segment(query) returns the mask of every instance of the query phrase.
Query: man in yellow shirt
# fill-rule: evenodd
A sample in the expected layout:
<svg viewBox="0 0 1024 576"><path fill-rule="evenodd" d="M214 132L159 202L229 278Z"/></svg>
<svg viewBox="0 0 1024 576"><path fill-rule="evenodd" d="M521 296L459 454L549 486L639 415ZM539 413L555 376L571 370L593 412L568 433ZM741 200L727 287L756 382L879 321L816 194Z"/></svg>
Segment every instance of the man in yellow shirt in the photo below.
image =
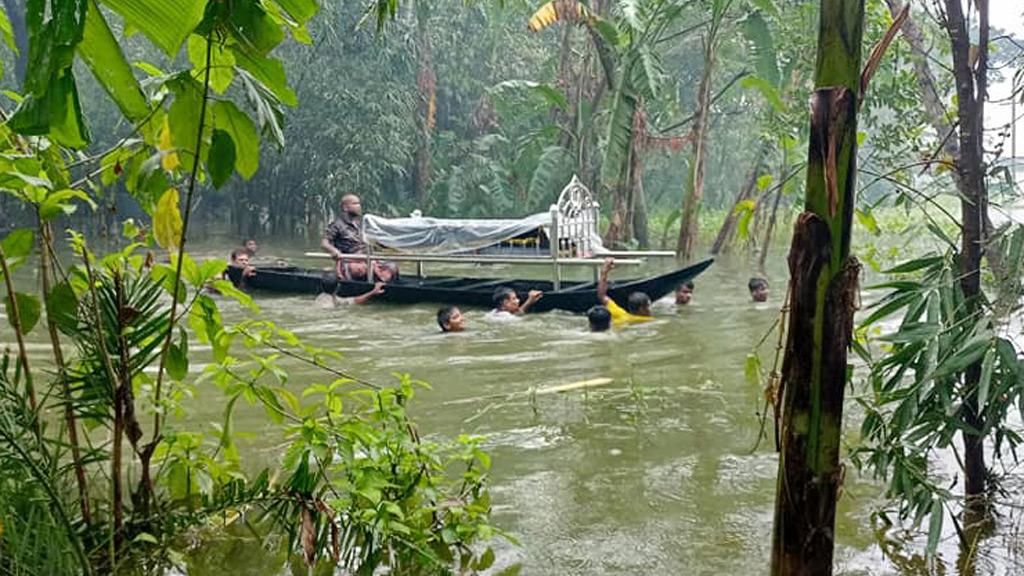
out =
<svg viewBox="0 0 1024 576"><path fill-rule="evenodd" d="M626 309L622 308L611 298L607 294L608 273L614 266L614 258L606 258L600 274L597 289L598 300L606 307L611 315L612 321L616 325L629 323L644 322L652 320L650 299L648 295L642 292L633 292L628 296Z"/></svg>

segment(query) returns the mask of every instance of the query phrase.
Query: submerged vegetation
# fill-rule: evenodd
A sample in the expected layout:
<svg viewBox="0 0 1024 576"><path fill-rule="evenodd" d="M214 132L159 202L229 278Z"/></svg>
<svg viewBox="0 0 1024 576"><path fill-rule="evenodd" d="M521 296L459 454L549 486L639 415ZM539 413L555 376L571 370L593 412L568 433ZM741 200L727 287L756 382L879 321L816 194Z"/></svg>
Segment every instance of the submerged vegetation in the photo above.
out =
<svg viewBox="0 0 1024 576"><path fill-rule="evenodd" d="M242 0L7 0L0 14L6 103L0 106L0 272L11 343L0 358L0 572L16 574L147 572L179 567L197 534L239 529L278 543L292 567L370 574L471 573L494 566L493 537L513 538L491 524L490 457L476 436L423 439L407 411L424 384L406 373L389 383L368 381L347 369L345 359L276 324L222 275L227 263L190 257L188 241L198 233L315 239L344 193L359 192L375 213L473 217L516 216L545 210L574 173L599 194L606 244L619 247L674 247L688 259L708 245L762 275L783 231L794 228L775 365L762 384L759 361L752 355L747 369L775 410L779 477L771 570L777 574L825 574L833 570L835 511L848 461L885 486L888 500L877 522L926 531L925 555L931 559L949 522L963 551L965 571L1003 496L1000 473L1016 466L1024 407L1021 312L1024 230L1020 222L1015 120L999 126L987 113L995 99L1024 106L1022 26L1003 31L991 23L989 0L947 0L908 7L895 0L610 0L533 2ZM243 404L264 411L268 437L282 444L272 464L248 460L238 446L233 414ZM188 418L187 401L200 386L220 391L224 412L215 427L199 431ZM861 261L875 279L858 318ZM47 339L45 364L27 353L30 332ZM293 382L284 361L314 368L317 377ZM18 284L17 269L38 270L37 291ZM951 453L959 471L953 480L935 469ZM189 352L209 348L214 361L198 367ZM856 439L842 435L855 404ZM225 323L226 305L241 318Z"/></svg>

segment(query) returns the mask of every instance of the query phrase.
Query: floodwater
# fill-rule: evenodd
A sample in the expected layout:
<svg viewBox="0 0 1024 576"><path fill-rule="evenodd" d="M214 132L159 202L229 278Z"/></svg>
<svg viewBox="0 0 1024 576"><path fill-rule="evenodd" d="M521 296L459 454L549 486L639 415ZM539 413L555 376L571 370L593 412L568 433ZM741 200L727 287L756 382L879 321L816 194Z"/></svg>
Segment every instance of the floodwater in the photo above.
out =
<svg viewBox="0 0 1024 576"><path fill-rule="evenodd" d="M312 297L256 296L266 318L292 330L310 344L341 352L345 370L372 381L387 382L395 372L407 372L432 384L433 391L420 391L411 413L424 436L449 437L462 433L482 435L494 461L490 476L494 524L516 536L519 546L498 540L495 572L518 563L526 575L614 574L753 575L768 573L777 461L771 436L758 445L762 391L744 379L744 358L771 328L784 294L784 270L773 270L770 303L751 304L745 284L751 272L745 263L720 261L697 279L693 303L684 307L662 302L656 304L657 321L603 334L588 334L585 317L555 312L502 322L489 317L484 310L466 310L469 328L463 334L440 335L434 320L436 306L351 305L327 310L314 306ZM837 574L928 574L924 561L910 557L922 549L920 537L906 544L904 560L893 562L882 553L870 514L883 504L880 488L849 469L837 518ZM190 574L287 574L282 557L255 544L228 537L211 541L191 557ZM1024 574L1018 532L1019 514L1012 514L979 549L978 574ZM279 455L283 440L260 411L243 408L237 413L235 428L250 435L242 439L243 451L260 461L273 462ZM206 429L223 416L221 391L207 385L188 404L189 420L175 425ZM608 377L612 383L582 391L529 398L530 389ZM300 364L289 365L290 387L296 392L319 376ZM949 532L939 547L949 575L956 573L956 537ZM210 352L198 348L192 355L192 371L200 370ZM852 410L846 426L848 441L855 441L858 415ZM771 337L760 350L768 369L776 341ZM226 321L243 313L227 306ZM519 270L489 270L489 274L519 274Z"/></svg>

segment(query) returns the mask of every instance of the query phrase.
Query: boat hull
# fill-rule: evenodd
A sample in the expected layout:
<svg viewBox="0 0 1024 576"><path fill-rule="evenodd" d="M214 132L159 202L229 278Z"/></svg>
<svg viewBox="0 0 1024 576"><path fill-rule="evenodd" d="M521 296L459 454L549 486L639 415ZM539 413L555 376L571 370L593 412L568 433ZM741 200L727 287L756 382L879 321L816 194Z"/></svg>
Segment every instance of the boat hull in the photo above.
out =
<svg viewBox="0 0 1024 576"><path fill-rule="evenodd" d="M540 312L558 309L574 312L584 312L597 303L595 282L563 282L560 290L554 290L552 281L545 280L501 279L440 276L428 278L404 277L386 285L384 293L375 297L374 301L408 304L417 303L453 304L476 307L492 307L492 294L498 286L512 287L523 300L529 290L541 290L545 295L530 308L531 312ZM233 282L248 291L288 294L307 294L332 293L344 297L358 296L371 289L373 284L363 281L339 280L333 271L290 267L257 267L255 275L242 279L242 269L229 266L228 273ZM637 291L645 293L654 301L670 293L683 283L694 278L710 266L713 260L709 259L690 266L652 277L629 280L620 280L609 283L609 295L618 302L624 304L629 294Z"/></svg>

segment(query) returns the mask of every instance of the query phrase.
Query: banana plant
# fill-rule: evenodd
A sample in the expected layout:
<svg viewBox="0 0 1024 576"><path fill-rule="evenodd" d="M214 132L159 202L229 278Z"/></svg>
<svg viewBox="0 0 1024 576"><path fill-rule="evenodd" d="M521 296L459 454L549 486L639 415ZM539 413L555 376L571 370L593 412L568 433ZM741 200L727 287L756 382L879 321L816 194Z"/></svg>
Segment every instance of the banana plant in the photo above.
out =
<svg viewBox="0 0 1024 576"><path fill-rule="evenodd" d="M661 98L665 75L657 45L670 33L684 12L685 3L674 0L621 0L611 4L606 14L599 14L578 3L560 0L544 4L530 19L529 28L538 31L558 21L577 22L588 31L601 66L606 93L602 96L597 111L585 110L577 115L574 156L581 157L585 129L595 129L599 121L604 130L599 136L601 152L597 180L603 197L611 200L611 225L606 235L606 243L633 242L634 230L644 231L639 243L646 244L646 220L642 182L643 152L659 141L647 133L644 104Z"/></svg>

